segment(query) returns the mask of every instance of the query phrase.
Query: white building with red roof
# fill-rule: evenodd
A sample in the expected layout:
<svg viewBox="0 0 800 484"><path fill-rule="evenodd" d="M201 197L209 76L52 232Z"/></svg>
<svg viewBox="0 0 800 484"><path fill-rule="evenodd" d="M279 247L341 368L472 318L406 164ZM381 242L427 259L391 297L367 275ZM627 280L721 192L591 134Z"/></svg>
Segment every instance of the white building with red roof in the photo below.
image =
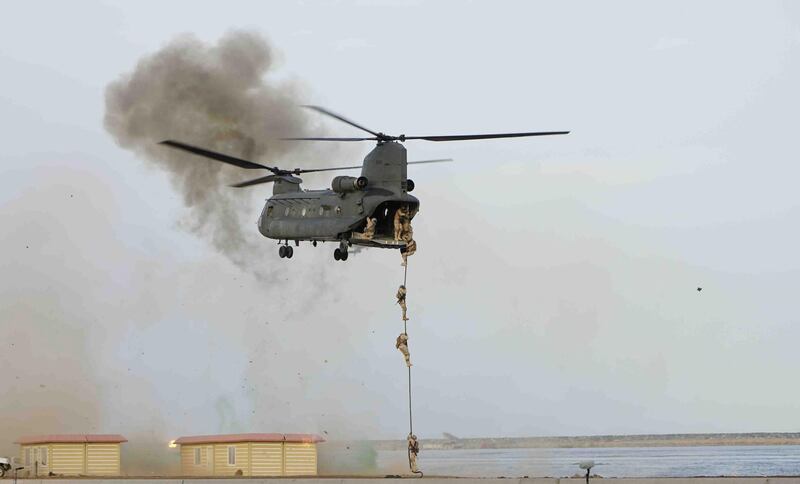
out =
<svg viewBox="0 0 800 484"><path fill-rule="evenodd" d="M52 434L21 437L15 443L20 444L20 462L25 468L21 475L34 476L120 476L121 460L120 445L128 440L124 437L116 434Z"/></svg>
<svg viewBox="0 0 800 484"><path fill-rule="evenodd" d="M294 476L317 475L317 444L326 441L321 436L313 434L248 433L240 434L186 436L177 439L173 442L180 447L181 465L182 474L188 476Z"/></svg>

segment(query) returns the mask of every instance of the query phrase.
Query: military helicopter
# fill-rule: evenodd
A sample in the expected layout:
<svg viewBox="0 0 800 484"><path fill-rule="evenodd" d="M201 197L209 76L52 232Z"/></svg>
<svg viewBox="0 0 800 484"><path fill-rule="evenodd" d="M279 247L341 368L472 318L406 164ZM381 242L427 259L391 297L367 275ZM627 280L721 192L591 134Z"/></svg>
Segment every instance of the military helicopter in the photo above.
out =
<svg viewBox="0 0 800 484"><path fill-rule="evenodd" d="M238 188L273 182L273 196L268 199L257 222L260 233L265 237L278 240L280 258L293 258L293 249L289 242L293 240L297 247L301 241L310 241L315 248L318 242L339 242L333 254L335 260L344 261L348 260L348 248L353 245L404 250L406 242L394 238L394 215L402 207L407 209L411 218L419 211L419 200L408 193L414 190L414 181L407 178L407 165L451 161L447 159L428 160L407 162L407 151L402 143L409 140L425 140L434 142L557 135L569 134L565 131L429 136L389 135L366 128L340 115L319 106L304 106L368 133L370 137L309 137L281 138L286 140L331 141L374 141L378 143L365 157L362 165L330 168L306 169L297 168L288 170L261 164L173 140L161 141L163 145L246 169L269 170L271 174L232 185ZM299 174L326 171L358 169L362 170L359 177L345 176L334 176L330 189L306 190L301 188ZM368 217L377 219L373 237L363 236Z"/></svg>

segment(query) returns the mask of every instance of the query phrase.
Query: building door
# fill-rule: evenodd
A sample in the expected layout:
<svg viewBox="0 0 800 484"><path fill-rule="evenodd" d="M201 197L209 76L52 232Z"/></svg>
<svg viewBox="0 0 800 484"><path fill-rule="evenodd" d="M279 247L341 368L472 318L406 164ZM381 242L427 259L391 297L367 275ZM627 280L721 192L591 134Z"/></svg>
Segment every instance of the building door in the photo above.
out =
<svg viewBox="0 0 800 484"><path fill-rule="evenodd" d="M43 446L39 448L38 461L38 475L43 476L47 476L49 473L49 463L48 446Z"/></svg>

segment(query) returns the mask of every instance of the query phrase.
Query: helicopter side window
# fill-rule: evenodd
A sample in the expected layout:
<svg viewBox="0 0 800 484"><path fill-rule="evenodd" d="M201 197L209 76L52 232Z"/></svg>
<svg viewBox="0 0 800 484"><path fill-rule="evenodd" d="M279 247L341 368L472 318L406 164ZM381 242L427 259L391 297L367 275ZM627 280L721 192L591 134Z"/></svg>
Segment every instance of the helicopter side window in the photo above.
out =
<svg viewBox="0 0 800 484"><path fill-rule="evenodd" d="M287 206L285 210L285 211L284 215L288 217L290 213L290 207Z"/></svg>
<svg viewBox="0 0 800 484"><path fill-rule="evenodd" d="M341 215L342 211L342 210L341 206L336 206L335 211L336 211L336 215Z"/></svg>
<svg viewBox="0 0 800 484"><path fill-rule="evenodd" d="M320 205L319 212L319 216L323 216L324 214L324 208L321 206Z"/></svg>
<svg viewBox="0 0 800 484"><path fill-rule="evenodd" d="M269 217L272 216L273 208L273 206L268 206L266 214L268 218Z"/></svg>
<svg viewBox="0 0 800 484"><path fill-rule="evenodd" d="M303 207L303 211L299 213L301 217L305 217L306 215L306 207Z"/></svg>

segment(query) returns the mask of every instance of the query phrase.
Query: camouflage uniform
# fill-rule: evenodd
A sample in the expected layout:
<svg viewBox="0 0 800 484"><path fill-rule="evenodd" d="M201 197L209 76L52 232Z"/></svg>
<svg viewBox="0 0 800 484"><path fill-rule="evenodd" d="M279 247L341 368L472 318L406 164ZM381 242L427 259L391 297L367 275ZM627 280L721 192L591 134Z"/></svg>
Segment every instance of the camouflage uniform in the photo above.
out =
<svg viewBox="0 0 800 484"><path fill-rule="evenodd" d="M407 314L406 296L407 292L405 286L401 285L398 290L396 294L397 302L400 306L402 310L402 317L403 321L408 321Z"/></svg>
<svg viewBox="0 0 800 484"><path fill-rule="evenodd" d="M405 206L400 206L395 213L393 222L394 226L394 240L399 242L402 238L404 224L408 217L408 212Z"/></svg>
<svg viewBox="0 0 800 484"><path fill-rule="evenodd" d="M407 439L408 443L409 464L412 472L415 473L419 473L419 470L417 466L417 455L419 452L419 445L416 436L413 434L409 434Z"/></svg>
<svg viewBox="0 0 800 484"><path fill-rule="evenodd" d="M410 361L410 355L408 347L408 335L405 333L401 333L396 340L396 348L401 351L404 357L407 367L411 367L412 365Z"/></svg>
<svg viewBox="0 0 800 484"><path fill-rule="evenodd" d="M408 239L405 249L401 249L401 254L403 261L401 265L403 266L407 266L407 258L415 253L417 249L417 243L412 239Z"/></svg>
<svg viewBox="0 0 800 484"><path fill-rule="evenodd" d="M377 219L375 218L368 217L366 221L366 226L363 232L364 237L368 239L372 239L374 237L376 226Z"/></svg>

